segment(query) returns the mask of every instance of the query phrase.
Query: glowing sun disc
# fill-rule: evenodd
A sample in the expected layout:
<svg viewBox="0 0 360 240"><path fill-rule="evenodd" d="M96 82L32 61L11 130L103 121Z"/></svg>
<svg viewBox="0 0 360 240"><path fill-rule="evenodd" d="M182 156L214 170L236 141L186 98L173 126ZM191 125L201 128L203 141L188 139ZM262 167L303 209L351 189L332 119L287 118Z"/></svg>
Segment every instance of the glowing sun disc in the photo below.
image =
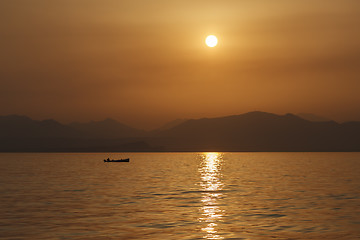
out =
<svg viewBox="0 0 360 240"><path fill-rule="evenodd" d="M217 37L213 35L210 35L206 38L205 42L208 47L215 47L217 45L218 41Z"/></svg>

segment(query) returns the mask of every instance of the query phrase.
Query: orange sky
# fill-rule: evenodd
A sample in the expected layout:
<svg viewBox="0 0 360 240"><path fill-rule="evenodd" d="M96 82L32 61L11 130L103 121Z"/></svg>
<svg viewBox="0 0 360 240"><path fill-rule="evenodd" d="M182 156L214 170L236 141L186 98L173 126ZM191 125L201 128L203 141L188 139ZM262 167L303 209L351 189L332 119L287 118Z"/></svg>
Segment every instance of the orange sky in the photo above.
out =
<svg viewBox="0 0 360 240"><path fill-rule="evenodd" d="M110 117L132 126L149 128L177 118L196 118L238 114L256 110L278 113L291 113L309 112L340 121L360 119L360 0L326 0L278 1L258 0L238 1L199 0L195 1L170 0L96 0L2 0L0 6L0 115L21 114L37 119L53 118L64 122L98 120ZM218 35L220 45L210 49L204 45L205 37L210 34Z"/></svg>

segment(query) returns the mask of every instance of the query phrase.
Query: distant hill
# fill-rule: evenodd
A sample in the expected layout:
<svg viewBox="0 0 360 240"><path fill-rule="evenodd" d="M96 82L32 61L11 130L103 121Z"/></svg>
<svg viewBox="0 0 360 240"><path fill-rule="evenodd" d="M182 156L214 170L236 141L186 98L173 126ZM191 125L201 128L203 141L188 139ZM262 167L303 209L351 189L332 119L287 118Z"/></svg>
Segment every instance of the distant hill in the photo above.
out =
<svg viewBox="0 0 360 240"><path fill-rule="evenodd" d="M145 135L145 131L140 130L127 126L112 119L106 119L102 121L93 121L86 123L77 123L79 122L71 123L69 126L84 134L89 137L96 138L111 139L122 138L137 137L141 137Z"/></svg>
<svg viewBox="0 0 360 240"><path fill-rule="evenodd" d="M330 121L332 120L319 116L309 113L298 113L300 114L295 114L298 116L306 120L316 122L323 122Z"/></svg>
<svg viewBox="0 0 360 240"><path fill-rule="evenodd" d="M162 131L170 129L175 127L187 121L188 120L190 119L177 119L173 121L167 123L161 127L155 130L156 131Z"/></svg>
<svg viewBox="0 0 360 240"><path fill-rule="evenodd" d="M292 114L280 115L263 112L250 112L245 114L215 118L192 119L174 122L165 127L153 131L147 132L129 127L111 119L107 119L103 121L84 123L74 123L65 125L52 120L36 121L24 116L0 116L0 152L11 151L17 152L26 151L75 151L85 151L89 152L96 151L140 151L360 151L360 122L348 122L340 124L333 121L310 121Z"/></svg>
<svg viewBox="0 0 360 240"><path fill-rule="evenodd" d="M86 123L74 123L67 125L62 124L54 120L49 120L39 121L33 120L25 116L11 115L9 116L0 116L0 152L45 152L52 151L56 152L73 151L140 151L151 151L154 149L145 142L138 138L144 135L143 131L131 128L114 120L108 119L103 121Z"/></svg>
<svg viewBox="0 0 360 240"><path fill-rule="evenodd" d="M262 112L250 112L245 114L218 118L207 118L195 120L189 120L173 128L161 132L157 134L156 143L174 151L360 151L360 123L358 122L339 124L333 121L321 122L312 122L299 117L292 114L280 115Z"/></svg>
<svg viewBox="0 0 360 240"><path fill-rule="evenodd" d="M82 137L82 134L69 126L63 125L51 119L42 121L33 120L25 116L13 115L8 116L0 116L0 138L65 138Z"/></svg>

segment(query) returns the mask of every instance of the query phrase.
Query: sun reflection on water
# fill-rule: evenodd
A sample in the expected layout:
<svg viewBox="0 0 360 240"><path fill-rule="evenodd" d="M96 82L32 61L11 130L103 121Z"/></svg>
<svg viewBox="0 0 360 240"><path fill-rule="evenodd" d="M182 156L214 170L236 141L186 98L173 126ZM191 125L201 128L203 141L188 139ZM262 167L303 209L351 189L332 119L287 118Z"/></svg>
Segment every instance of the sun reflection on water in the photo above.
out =
<svg viewBox="0 0 360 240"><path fill-rule="evenodd" d="M223 187L223 184L220 179L221 175L222 158L222 154L218 153L202 153L202 160L199 169L201 176L201 180L200 184L202 188L202 203L203 203L201 208L202 216L198 221L206 223L206 227L203 227L202 230L205 233L204 238L207 239L224 239L218 233L218 222L221 221L224 212L218 205L218 201L223 195L221 191Z"/></svg>

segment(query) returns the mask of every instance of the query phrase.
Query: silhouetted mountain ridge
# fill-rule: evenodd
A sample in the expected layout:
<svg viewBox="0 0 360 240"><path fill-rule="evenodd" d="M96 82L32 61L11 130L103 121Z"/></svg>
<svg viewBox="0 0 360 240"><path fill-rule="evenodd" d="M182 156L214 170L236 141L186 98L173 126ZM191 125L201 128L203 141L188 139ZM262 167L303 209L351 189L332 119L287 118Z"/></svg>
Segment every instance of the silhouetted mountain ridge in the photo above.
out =
<svg viewBox="0 0 360 240"><path fill-rule="evenodd" d="M87 123L83 123L75 122L70 124L71 127L85 134L89 137L109 139L134 137L140 137L145 135L145 131L139 130L125 125L115 120L109 118L102 121L92 121Z"/></svg>
<svg viewBox="0 0 360 240"><path fill-rule="evenodd" d="M175 127L189 120L190 119L178 119L171 121L165 124L159 128L155 129L154 131L160 132L161 131L167 130Z"/></svg>
<svg viewBox="0 0 360 240"><path fill-rule="evenodd" d="M360 150L358 146L359 140L354 132L360 133L356 123L346 127L346 124L339 124L333 121L323 122L312 122L299 117L293 114L279 115L262 112L250 112L245 114L216 118L206 118L187 121L171 129L159 133L157 137L165 141L158 140L157 144L166 145L170 148L178 150L197 151L196 149L216 151L356 151Z"/></svg>
<svg viewBox="0 0 360 240"><path fill-rule="evenodd" d="M86 123L73 123L66 125L53 120L36 121L24 116L0 116L0 151L360 151L360 122L349 122L341 124L333 121L319 122L309 121L293 114L280 115L258 111L237 115L214 118L193 119L174 122L175 125L148 132L129 127L112 119L106 119L102 121L94 121Z"/></svg>
<svg viewBox="0 0 360 240"><path fill-rule="evenodd" d="M54 138L58 138L79 137L81 134L72 128L68 126L61 124L56 121L51 119L40 121L33 120L25 116L13 115L8 116L0 116L0 138Z"/></svg>
<svg viewBox="0 0 360 240"><path fill-rule="evenodd" d="M306 120L316 122L324 122L331 121L331 120L324 117L318 116L314 114L308 113L298 113L300 114L295 114L298 116Z"/></svg>

